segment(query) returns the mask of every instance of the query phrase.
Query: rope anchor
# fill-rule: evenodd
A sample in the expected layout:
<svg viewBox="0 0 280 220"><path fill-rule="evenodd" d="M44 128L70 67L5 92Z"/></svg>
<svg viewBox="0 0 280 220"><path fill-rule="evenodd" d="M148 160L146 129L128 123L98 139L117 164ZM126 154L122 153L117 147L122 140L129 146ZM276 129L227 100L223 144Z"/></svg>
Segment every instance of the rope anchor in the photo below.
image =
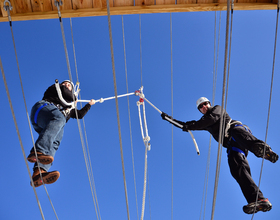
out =
<svg viewBox="0 0 280 220"><path fill-rule="evenodd" d="M5 0L3 4L4 4L3 9L4 7L4 10L8 12L12 10L13 8L10 1L9 0ZM8 2L8 6L7 4Z"/></svg>

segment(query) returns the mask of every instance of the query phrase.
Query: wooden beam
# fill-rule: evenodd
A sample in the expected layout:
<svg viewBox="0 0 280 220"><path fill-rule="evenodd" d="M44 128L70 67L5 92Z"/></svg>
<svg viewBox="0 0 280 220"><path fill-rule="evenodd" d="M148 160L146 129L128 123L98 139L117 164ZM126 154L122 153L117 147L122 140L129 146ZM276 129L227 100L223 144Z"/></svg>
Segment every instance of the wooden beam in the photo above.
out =
<svg viewBox="0 0 280 220"><path fill-rule="evenodd" d="M227 9L227 6L224 2L223 4L217 3L213 3L209 4L188 4L166 5L161 5L139 6L110 7L110 11L111 15L118 15L139 14L162 13L185 12L190 12L213 11L223 11ZM61 11L62 18L77 17L107 16L107 8L92 8L90 9L65 10ZM20 13L12 14L12 21L34 20L49 19L54 19L58 18L57 11L51 11L47 12L41 11L43 12ZM234 3L234 10L276 10L278 5L274 3ZM8 22L8 17L1 17L0 22Z"/></svg>

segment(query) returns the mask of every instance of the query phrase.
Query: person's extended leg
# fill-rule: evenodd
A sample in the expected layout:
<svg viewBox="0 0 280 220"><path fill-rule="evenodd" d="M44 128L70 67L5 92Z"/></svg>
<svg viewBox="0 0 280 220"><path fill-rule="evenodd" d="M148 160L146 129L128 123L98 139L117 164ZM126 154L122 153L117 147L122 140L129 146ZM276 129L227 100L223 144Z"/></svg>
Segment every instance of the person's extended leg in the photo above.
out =
<svg viewBox="0 0 280 220"><path fill-rule="evenodd" d="M242 192L248 203L249 204L243 207L243 211L248 214L252 214L255 210L255 212L262 211L269 211L272 207L271 203L264 197L260 189L258 192L258 188L251 176L250 167L246 158L242 153L234 151L230 151L230 152L228 156L228 162L230 169L230 171L232 175L238 183L242 191ZM258 195L258 199L257 206L255 202Z"/></svg>
<svg viewBox="0 0 280 220"><path fill-rule="evenodd" d="M279 156L274 152L272 150L270 146L261 140L257 139L249 130L246 126L237 126L233 128L232 129L231 134L233 139L239 144L241 148L246 149L247 149L253 153L258 157L263 157L264 155L264 159L268 160L274 163L278 160ZM265 151L265 156L264 153L264 149Z"/></svg>

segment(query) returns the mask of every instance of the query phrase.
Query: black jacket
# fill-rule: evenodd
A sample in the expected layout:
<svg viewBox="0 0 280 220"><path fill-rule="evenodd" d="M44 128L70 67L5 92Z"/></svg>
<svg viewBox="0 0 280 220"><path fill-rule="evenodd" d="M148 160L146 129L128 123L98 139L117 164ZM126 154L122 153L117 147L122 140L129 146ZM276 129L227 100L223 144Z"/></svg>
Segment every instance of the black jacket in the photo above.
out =
<svg viewBox="0 0 280 220"><path fill-rule="evenodd" d="M225 124L223 127L223 131L225 131L225 128L227 124L231 119L227 113L223 108L222 115L221 112L222 108L218 105L214 106L211 106L208 110L206 114L202 116L200 120L196 121L195 120L191 121L183 122L176 120L174 120L185 127L185 130L206 130L211 133L215 140L218 142L219 140L220 124L221 116L224 115L225 119ZM226 145L228 141L227 138L224 138L223 142L223 146L227 146Z"/></svg>
<svg viewBox="0 0 280 220"><path fill-rule="evenodd" d="M60 110L66 110L71 108L71 106L68 106L62 103L59 98L55 86L55 84L54 84L48 88L45 92L43 98L43 100L45 100L56 105L57 106L62 106L62 109ZM64 85L60 85L61 92L64 99L67 103L73 102L73 96L71 91L65 86ZM90 104L86 104L81 110L77 110L77 114L78 118L79 119L83 118L87 112L88 112L91 107L91 105ZM67 121L71 118L77 118L76 116L75 109L73 109L65 115ZM75 101L77 99L75 98L74 98Z"/></svg>

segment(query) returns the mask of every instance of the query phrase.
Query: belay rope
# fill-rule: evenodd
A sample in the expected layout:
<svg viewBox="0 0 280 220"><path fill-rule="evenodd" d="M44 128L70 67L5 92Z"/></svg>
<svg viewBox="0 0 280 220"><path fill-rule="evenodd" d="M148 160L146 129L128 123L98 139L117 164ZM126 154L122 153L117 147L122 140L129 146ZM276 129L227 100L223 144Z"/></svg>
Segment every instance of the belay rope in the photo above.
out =
<svg viewBox="0 0 280 220"><path fill-rule="evenodd" d="M143 89L143 85L138 92L137 90L134 95L138 95L140 97L139 101L137 101L138 110L139 114L139 118L141 131L142 136L145 147L145 160L144 177L144 181L143 192L142 203L141 220L143 220L144 216L145 204L146 193L147 177L147 152L150 151L151 147L150 142L149 144L150 138L148 134L148 131L146 119L145 107ZM141 113L141 107L142 105L143 113L143 119L145 131L145 135L144 136L143 127Z"/></svg>

